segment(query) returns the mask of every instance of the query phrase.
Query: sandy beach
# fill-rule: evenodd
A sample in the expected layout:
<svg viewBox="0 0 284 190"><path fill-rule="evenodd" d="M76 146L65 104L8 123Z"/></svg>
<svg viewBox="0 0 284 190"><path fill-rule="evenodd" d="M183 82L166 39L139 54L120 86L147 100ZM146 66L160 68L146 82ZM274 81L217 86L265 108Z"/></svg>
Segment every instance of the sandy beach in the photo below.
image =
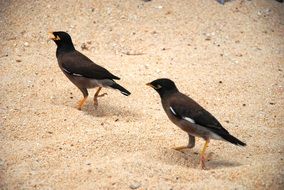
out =
<svg viewBox="0 0 284 190"><path fill-rule="evenodd" d="M222 5L213 0L154 0L147 2L140 0L115 1L111 0L21 1L10 1L0 0L0 7L0 94L0 189L6 190L25 189L134 189L142 190L151 189L167 190L200 189L284 189L284 4L273 0L232 0ZM207 151L207 170L201 170L199 162L199 152L204 144L204 139L197 139L195 147L181 153L172 148L186 145L188 140L187 134L170 122L162 108L159 95L145 84L159 78L171 78L181 91L195 100L214 115L230 133L247 143L247 147L238 147L226 142L212 140ZM67 79L59 68L55 54L56 46L53 42L47 42L48 31L66 31L71 35L76 48L95 62L122 78L118 82L129 90L132 94L127 97L116 91L109 89L102 89L109 95L99 98L98 107L94 107L92 99L96 89L89 90L89 98L81 111L76 108L76 104L82 97L82 93Z"/></svg>

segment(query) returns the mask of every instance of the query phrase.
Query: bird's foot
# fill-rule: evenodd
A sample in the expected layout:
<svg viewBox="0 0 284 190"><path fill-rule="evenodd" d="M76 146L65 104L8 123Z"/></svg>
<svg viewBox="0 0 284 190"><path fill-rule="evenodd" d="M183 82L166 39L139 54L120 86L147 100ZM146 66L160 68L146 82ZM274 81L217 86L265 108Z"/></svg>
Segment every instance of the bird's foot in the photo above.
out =
<svg viewBox="0 0 284 190"><path fill-rule="evenodd" d="M97 107L98 105L98 97L102 97L108 94L106 93L105 93L98 95L94 96L94 106Z"/></svg>
<svg viewBox="0 0 284 190"><path fill-rule="evenodd" d="M106 93L104 93L97 96L98 97L103 97L108 94Z"/></svg>
<svg viewBox="0 0 284 190"><path fill-rule="evenodd" d="M201 156L200 159L201 168L204 170L208 170L207 169L205 165L205 160L206 160L205 156Z"/></svg>
<svg viewBox="0 0 284 190"><path fill-rule="evenodd" d="M88 97L84 97L83 99L78 102L77 109L80 110L81 110L87 98Z"/></svg>
<svg viewBox="0 0 284 190"><path fill-rule="evenodd" d="M97 107L98 106L98 102L97 98L95 99L94 100L94 106Z"/></svg>
<svg viewBox="0 0 284 190"><path fill-rule="evenodd" d="M176 147L172 149L182 152L184 149L188 149L188 147L186 146L179 146L181 147Z"/></svg>

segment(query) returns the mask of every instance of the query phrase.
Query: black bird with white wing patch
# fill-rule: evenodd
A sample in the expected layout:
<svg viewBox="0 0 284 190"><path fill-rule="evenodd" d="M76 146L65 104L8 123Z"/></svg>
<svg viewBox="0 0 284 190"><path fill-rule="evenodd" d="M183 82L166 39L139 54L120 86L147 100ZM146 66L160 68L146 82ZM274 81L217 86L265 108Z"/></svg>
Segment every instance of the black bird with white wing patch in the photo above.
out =
<svg viewBox="0 0 284 190"><path fill-rule="evenodd" d="M174 82L169 79L163 78L165 79L158 79L153 81L147 85L153 88L157 91L161 98L162 105L166 113L170 120L188 134L189 138L189 142L187 146L178 147L174 149L181 151L181 150L187 148L193 148L195 144L195 137L203 138L206 142L200 154L201 167L205 170L205 152L210 140L210 139L221 140L227 141L235 145L245 146L246 144L239 140L235 137L230 134L226 129L224 129L217 119L192 99L180 92L177 88Z"/></svg>
<svg viewBox="0 0 284 190"><path fill-rule="evenodd" d="M56 55L58 62L60 68L67 77L72 83L78 87L83 94L84 98L78 102L78 109L80 110L84 104L88 96L88 90L86 89L99 87L94 96L94 105L98 105L97 98L106 95L106 93L99 95L100 90L104 87L108 87L110 88L119 90L122 94L127 96L131 93L123 87L116 83L114 80L119 80L120 78L114 75L104 68L96 64L87 57L81 53L76 50L74 46L71 38L69 34L65 32L60 31L56 32L50 32L50 39L54 41L57 46Z"/></svg>

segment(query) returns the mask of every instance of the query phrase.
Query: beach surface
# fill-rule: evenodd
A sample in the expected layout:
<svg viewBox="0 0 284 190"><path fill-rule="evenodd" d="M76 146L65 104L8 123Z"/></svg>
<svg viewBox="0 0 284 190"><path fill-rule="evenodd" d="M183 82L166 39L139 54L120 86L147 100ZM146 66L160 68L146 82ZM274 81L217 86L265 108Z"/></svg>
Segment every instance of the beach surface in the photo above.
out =
<svg viewBox="0 0 284 190"><path fill-rule="evenodd" d="M271 0L232 0L223 5L213 0L154 0L147 2L140 0L117 1L112 0L20 1L10 1L0 0L0 94L0 189L6 190L25 189L157 189L161 190L204 189L284 189L284 4ZM247 147L238 147L223 141L211 141L207 150L207 170L202 170L199 163L199 152L204 144L204 139L197 139L195 147L183 152L174 151L174 147L187 145L188 135L170 122L162 108L159 95L145 84L155 79L164 77L172 79L181 91L195 100L215 116L230 133L246 143ZM81 111L76 108L77 102L82 98L82 94L64 75L59 68L55 54L56 46L53 41L47 43L48 31L66 31L71 35L76 48L95 62L122 78L117 82L133 93L127 97L116 91L104 88L102 92L109 95L99 98L98 107L94 107L93 102L94 89L89 90L89 98Z"/></svg>

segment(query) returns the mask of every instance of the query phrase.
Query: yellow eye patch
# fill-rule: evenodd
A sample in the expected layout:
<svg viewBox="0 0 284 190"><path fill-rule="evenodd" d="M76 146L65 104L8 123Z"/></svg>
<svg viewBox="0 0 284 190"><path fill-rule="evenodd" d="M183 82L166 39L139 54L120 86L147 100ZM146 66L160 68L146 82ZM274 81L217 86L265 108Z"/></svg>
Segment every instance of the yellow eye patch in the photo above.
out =
<svg viewBox="0 0 284 190"><path fill-rule="evenodd" d="M159 85L155 86L150 83L147 83L146 85L151 87L155 89L159 89L163 87Z"/></svg>
<svg viewBox="0 0 284 190"><path fill-rule="evenodd" d="M56 37L52 39L56 41L61 39L60 38L59 36L56 36Z"/></svg>

